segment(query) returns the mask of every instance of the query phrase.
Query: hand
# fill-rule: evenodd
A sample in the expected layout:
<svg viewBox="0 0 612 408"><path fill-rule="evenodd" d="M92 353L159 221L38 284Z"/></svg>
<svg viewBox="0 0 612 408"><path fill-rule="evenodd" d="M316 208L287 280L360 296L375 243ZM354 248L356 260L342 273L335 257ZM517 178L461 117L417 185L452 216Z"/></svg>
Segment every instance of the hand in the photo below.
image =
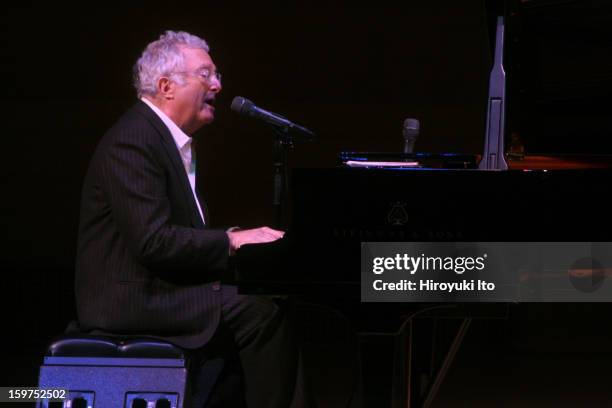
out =
<svg viewBox="0 0 612 408"><path fill-rule="evenodd" d="M264 243L276 241L284 236L284 232L267 227L260 227L260 228L230 231L227 232L230 243L230 252L232 254L244 244L260 243Z"/></svg>

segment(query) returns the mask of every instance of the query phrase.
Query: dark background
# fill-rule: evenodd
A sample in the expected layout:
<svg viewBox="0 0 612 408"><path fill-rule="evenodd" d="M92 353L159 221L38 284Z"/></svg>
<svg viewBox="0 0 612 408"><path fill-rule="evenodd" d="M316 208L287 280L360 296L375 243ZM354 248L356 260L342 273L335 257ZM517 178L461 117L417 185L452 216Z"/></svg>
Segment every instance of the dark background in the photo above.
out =
<svg viewBox="0 0 612 408"><path fill-rule="evenodd" d="M106 129L136 100L131 80L132 65L146 45L167 29L188 31L207 39L217 68L223 73L223 90L218 99L215 122L198 133L198 181L211 210L213 224L253 226L272 223L272 135L264 125L239 117L228 109L233 97L240 95L315 131L321 137L312 144L298 144L290 156L291 167L335 167L339 151L401 151L403 144L401 131L404 118L420 118L422 128L417 151L480 154L483 143L490 52L484 1L409 1L392 7L377 3L361 7L341 2L320 5L272 4L221 6L220 2L154 5L147 3L118 7L41 5L33 3L8 6L1 11L0 69L3 79L0 94L0 110L3 116L1 250L3 338L9 351L0 385L33 385L45 345L75 317L72 286L80 188L91 154ZM609 153L611 130L608 99L612 88L611 7L603 1L531 2L508 43L520 47L507 68L515 75L509 125L522 136L529 151L575 152L575 139L587 140L585 152ZM565 327L566 323L550 323L552 314L584 316L584 306L561 305L534 309L535 326ZM596 327L605 307L585 310ZM519 326L529 320L524 309L520 310ZM555 7L537 7L549 2Z"/></svg>

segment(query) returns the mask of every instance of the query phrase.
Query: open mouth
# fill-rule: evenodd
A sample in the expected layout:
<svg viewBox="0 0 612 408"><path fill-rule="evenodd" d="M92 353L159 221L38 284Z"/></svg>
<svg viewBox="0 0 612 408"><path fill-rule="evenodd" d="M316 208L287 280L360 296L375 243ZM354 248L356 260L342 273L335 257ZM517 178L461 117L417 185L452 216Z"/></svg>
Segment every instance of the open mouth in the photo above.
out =
<svg viewBox="0 0 612 408"><path fill-rule="evenodd" d="M215 101L215 97L213 96L209 97L206 97L204 100L204 105L214 110Z"/></svg>

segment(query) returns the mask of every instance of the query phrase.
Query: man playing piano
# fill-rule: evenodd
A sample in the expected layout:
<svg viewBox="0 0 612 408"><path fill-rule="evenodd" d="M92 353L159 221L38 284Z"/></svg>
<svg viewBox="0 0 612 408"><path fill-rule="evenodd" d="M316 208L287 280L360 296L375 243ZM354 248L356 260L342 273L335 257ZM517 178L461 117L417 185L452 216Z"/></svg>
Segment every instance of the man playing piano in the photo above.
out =
<svg viewBox="0 0 612 408"><path fill-rule="evenodd" d="M221 79L204 40L188 33L168 31L157 40L148 45L135 65L135 85L139 99L104 136L94 154L87 172L82 191L76 274L76 293L79 324L83 331L128 335L148 335L167 340L194 353L206 346L226 353L226 366L209 405L237 406L275 407L304 406L305 393L299 392L297 343L291 329L288 304L266 298L238 295L235 287L220 282L234 252L243 244L270 242L282 237L284 233L267 227L245 230L210 229L206 206L195 186L195 158L192 141L199 129L214 120L214 98L222 90ZM238 383L245 395L225 385Z"/></svg>

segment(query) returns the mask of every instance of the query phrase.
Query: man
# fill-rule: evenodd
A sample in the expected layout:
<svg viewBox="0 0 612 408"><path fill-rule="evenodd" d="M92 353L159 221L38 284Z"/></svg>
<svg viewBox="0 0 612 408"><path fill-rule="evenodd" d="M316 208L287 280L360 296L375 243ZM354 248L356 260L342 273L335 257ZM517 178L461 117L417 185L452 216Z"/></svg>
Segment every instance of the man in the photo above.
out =
<svg viewBox="0 0 612 408"><path fill-rule="evenodd" d="M281 238L284 232L265 227L247 230L219 230L209 228L206 207L195 186L195 155L191 148L193 134L214 119L214 100L222 88L221 79L205 41L188 33L169 31L147 46L135 67L135 85L140 99L106 134L95 151L83 185L76 268L76 295L79 324L84 331L157 336L187 349L199 350L210 342L235 347L240 357L240 367L231 369L235 372L243 370L246 400L249 407L286 407L299 404L299 396L294 395L298 374L297 350L283 305L264 298L237 295L236 288L220 283L232 253L244 244L269 242Z"/></svg>

